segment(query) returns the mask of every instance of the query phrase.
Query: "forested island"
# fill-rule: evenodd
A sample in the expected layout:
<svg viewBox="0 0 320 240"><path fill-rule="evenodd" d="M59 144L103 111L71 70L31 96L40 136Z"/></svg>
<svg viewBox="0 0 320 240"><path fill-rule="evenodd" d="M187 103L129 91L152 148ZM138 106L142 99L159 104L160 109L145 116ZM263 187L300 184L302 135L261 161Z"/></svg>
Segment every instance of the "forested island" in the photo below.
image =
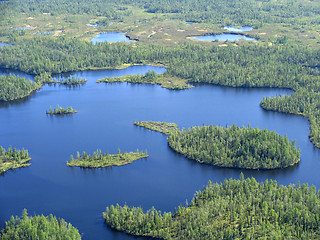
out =
<svg viewBox="0 0 320 240"><path fill-rule="evenodd" d="M202 191L198 191L188 206L177 206L175 213L167 212L163 213L153 208L146 212L140 207L119 206L119 205L107 207L103 215L107 224L113 228L134 235L165 239L284 239L320 239L320 211L318 210L320 203L319 193L314 186L309 187L308 184L283 186L271 179L259 184L254 178L243 179L243 174L239 180L229 179L220 184L210 182Z"/></svg>
<svg viewBox="0 0 320 240"><path fill-rule="evenodd" d="M118 153L116 154L109 154L108 152L102 153L100 149L97 150L97 151L92 154L94 155L89 155L84 150L81 156L79 152L78 151L76 159L71 154L71 159L67 164L68 166L73 167L96 168L106 167L113 166L122 166L133 162L133 161L148 157L147 153L139 152L139 150L136 151L138 152L121 153L120 149L118 149Z"/></svg>
<svg viewBox="0 0 320 240"><path fill-rule="evenodd" d="M52 215L46 216L42 215L28 216L27 210L24 209L21 217L11 217L10 221L5 222L5 228L0 231L0 238L3 240L18 240L27 239L40 240L44 239L49 240L65 239L80 240L81 236L78 230L69 223L68 223L63 219L58 219Z"/></svg>
<svg viewBox="0 0 320 240"><path fill-rule="evenodd" d="M13 169L30 166L31 164L28 162L32 159L29 156L28 150L23 149L21 150L17 150L17 149L10 146L7 150L0 146L0 174L2 174L11 169Z"/></svg>
<svg viewBox="0 0 320 240"><path fill-rule="evenodd" d="M97 80L98 83L103 82L109 83L116 82L126 82L138 84L139 83L143 83L156 84L160 85L165 88L172 90L181 90L186 89L194 87L189 85L188 85L185 80L177 78L178 77L171 77L165 74L161 74L157 75L154 71L149 71L144 75L128 75L120 77L105 77L107 78Z"/></svg>
<svg viewBox="0 0 320 240"><path fill-rule="evenodd" d="M3 101L10 101L23 98L30 95L33 92L41 88L41 84L40 84L36 82L29 81L31 80L26 81L26 79L14 75L11 75L7 76L0 76L0 102Z"/></svg>
<svg viewBox="0 0 320 240"><path fill-rule="evenodd" d="M50 105L49 110L46 111L46 114L60 115L71 114L79 112L75 110L70 106L66 108L61 107L58 105L57 104L57 108L53 109Z"/></svg>
<svg viewBox="0 0 320 240"><path fill-rule="evenodd" d="M210 126L193 127L187 130L186 129L180 130L173 123L149 122L136 122L133 124L164 133L168 135L168 143L171 148L189 158L201 163L209 164L214 166L225 167L251 169L268 169L285 168L297 164L300 160L300 150L296 149L295 145L295 141L290 142L287 136L283 137L266 129L260 130L258 128L244 127L241 128L234 125L230 127Z"/></svg>

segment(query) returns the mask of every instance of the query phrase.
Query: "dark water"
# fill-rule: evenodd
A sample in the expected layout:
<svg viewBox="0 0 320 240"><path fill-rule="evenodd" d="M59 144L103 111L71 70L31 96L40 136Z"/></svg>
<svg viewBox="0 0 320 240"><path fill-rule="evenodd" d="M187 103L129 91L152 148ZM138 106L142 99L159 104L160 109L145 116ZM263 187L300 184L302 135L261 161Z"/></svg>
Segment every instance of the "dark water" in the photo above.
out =
<svg viewBox="0 0 320 240"><path fill-rule="evenodd" d="M248 26L239 27L235 26L225 26L224 29L228 31L235 32L240 32L249 31L253 30L253 28Z"/></svg>
<svg viewBox="0 0 320 240"><path fill-rule="evenodd" d="M90 40L95 44L99 42L134 42L125 36L126 33L118 32L109 32L105 33L101 33L97 35L93 38Z"/></svg>
<svg viewBox="0 0 320 240"><path fill-rule="evenodd" d="M62 86L46 86L23 102L0 105L0 145L7 147L11 144L19 148L26 147L32 156L32 163L30 167L9 172L0 178L0 226L13 215L21 215L22 208L27 208L30 214L53 214L70 222L79 229L85 240L115 239L119 240L136 238L110 229L104 224L102 213L107 205L118 203L139 206L148 209L153 206L162 211L173 211L176 206L191 200L195 192L203 188L209 180L221 182L228 177L239 178L241 170L217 168L193 162L174 152L168 147L165 135L138 127L133 125L133 121L149 120L175 122L182 128L205 124L247 126L249 122L252 127L267 128L283 135L287 134L290 139L297 139L297 146L301 148L301 163L297 166L284 170L268 171L244 171L245 177L254 176L260 182L268 178L275 179L282 184L290 184L299 182L313 184L320 189L320 151L314 148L308 139L309 124L307 120L301 117L265 111L258 106L263 97L281 94L290 94L290 91L273 89L239 89L209 86L204 86L182 91L170 91L155 85L111 84L95 83L97 79L105 77L107 72L91 71L81 74L90 80L82 87L70 88ZM79 150L91 153L98 148L115 154L118 148L124 151L148 150L149 158L136 161L126 166L92 170L66 167L66 161ZM71 106L79 112L71 116L59 117L45 115L46 109L57 104L64 106ZM136 66L124 70L110 71L111 76L129 73L133 74L146 72L150 67Z"/></svg>
<svg viewBox="0 0 320 240"><path fill-rule="evenodd" d="M11 74L12 75L17 75L15 76L26 78L24 79L28 80L34 81L34 76L30 75L20 71L15 70L1 69L0 70L0 76L4 75L7 76Z"/></svg>
<svg viewBox="0 0 320 240"><path fill-rule="evenodd" d="M195 39L201 41L216 41L214 40L223 41L237 41L241 40L254 41L258 41L255 39L250 37L244 36L246 35L234 34L220 34L218 35L207 35L195 37L190 38L193 39Z"/></svg>

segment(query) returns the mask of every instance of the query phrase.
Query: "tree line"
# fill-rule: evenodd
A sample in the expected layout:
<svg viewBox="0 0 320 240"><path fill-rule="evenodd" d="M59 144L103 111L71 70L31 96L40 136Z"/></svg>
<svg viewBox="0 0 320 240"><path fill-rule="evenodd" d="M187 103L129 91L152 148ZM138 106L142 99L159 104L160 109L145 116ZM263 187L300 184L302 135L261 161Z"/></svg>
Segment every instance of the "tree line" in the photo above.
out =
<svg viewBox="0 0 320 240"><path fill-rule="evenodd" d="M0 76L0 102L3 101L10 101L18 99L23 98L29 95L33 92L41 87L41 84L40 84L36 82L29 81L31 80L26 81L26 79L13 75L10 74L9 76Z"/></svg>
<svg viewBox="0 0 320 240"><path fill-rule="evenodd" d="M259 183L253 178L244 179L242 174L239 180L229 179L220 184L209 182L205 189L197 192L189 205L177 207L174 213L168 212L163 213L153 208L145 212L141 207L130 207L126 205L122 207L118 205L107 207L103 214L106 224L115 229L134 235L165 239L284 239L320 239L320 233L320 192L313 186L309 187L308 184L283 186L272 180L267 180L263 183Z"/></svg>
<svg viewBox="0 0 320 240"><path fill-rule="evenodd" d="M123 17L132 14L132 10L128 9L134 7L143 9L147 12L165 14L167 18L178 19L190 22L209 22L227 25L231 25L238 24L244 26L248 25L251 26L259 27L267 23L284 23L298 26L315 25L320 23L319 13L320 7L318 1L312 1L308 2L301 0L289 1L291 0L279 1L274 1L244 0L240 1L234 0L217 0L213 1L207 0L177 0L173 1L167 0L159 0L155 1L147 0L138 0L134 1L128 0L112 0L108 1L98 0L88 1L82 0L78 0L76 5L72 1L60 0L53 1L45 0L41 1L35 0L26 1L20 0L9 0L11 4L7 4L7 10L13 14L26 13L24 14L35 15L45 13L49 13L52 15L61 15L66 14L79 15L86 14L106 17L107 21L114 19L121 21Z"/></svg>
<svg viewBox="0 0 320 240"><path fill-rule="evenodd" d="M69 223L68 223L63 219L57 218L51 214L47 216L42 215L28 216L28 213L26 209L24 209L21 217L11 217L10 221L5 222L5 227L0 232L0 238L3 240L19 240L23 239L42 240L50 240L65 239L80 240L81 236L78 230Z"/></svg>

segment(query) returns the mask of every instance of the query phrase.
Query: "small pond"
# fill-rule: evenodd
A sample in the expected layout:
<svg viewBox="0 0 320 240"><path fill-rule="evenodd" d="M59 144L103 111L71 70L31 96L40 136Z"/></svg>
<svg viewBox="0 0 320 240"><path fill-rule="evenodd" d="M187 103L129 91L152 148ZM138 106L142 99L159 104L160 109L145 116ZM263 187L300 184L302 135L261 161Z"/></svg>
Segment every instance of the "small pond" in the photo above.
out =
<svg viewBox="0 0 320 240"><path fill-rule="evenodd" d="M102 27L105 25L93 24L87 24L87 26L96 27ZM110 26L114 24L110 23L108 25Z"/></svg>
<svg viewBox="0 0 320 240"><path fill-rule="evenodd" d="M37 35L50 34L55 32L53 31L44 31L46 32L37 33L33 33L33 35Z"/></svg>
<svg viewBox="0 0 320 240"><path fill-rule="evenodd" d="M185 22L185 25L192 25L194 23L190 22Z"/></svg>
<svg viewBox="0 0 320 240"><path fill-rule="evenodd" d="M5 43L1 43L0 41L0 46L9 46L14 44Z"/></svg>
<svg viewBox="0 0 320 240"><path fill-rule="evenodd" d="M248 26L239 27L237 26L225 26L224 29L228 31L235 32L242 32L249 31L253 30L253 28Z"/></svg>
<svg viewBox="0 0 320 240"><path fill-rule="evenodd" d="M124 32L109 32L107 33L101 33L97 35L93 38L90 40L95 44L101 42L134 42L125 36L126 33Z"/></svg>
<svg viewBox="0 0 320 240"><path fill-rule="evenodd" d="M23 27L19 28L15 28L14 30L24 30L31 29L31 27Z"/></svg>
<svg viewBox="0 0 320 240"><path fill-rule="evenodd" d="M193 37L190 39L195 39L201 41L216 41L214 40L223 41L237 41L242 40L253 41L257 41L256 39L239 34L220 34L218 35L208 35Z"/></svg>

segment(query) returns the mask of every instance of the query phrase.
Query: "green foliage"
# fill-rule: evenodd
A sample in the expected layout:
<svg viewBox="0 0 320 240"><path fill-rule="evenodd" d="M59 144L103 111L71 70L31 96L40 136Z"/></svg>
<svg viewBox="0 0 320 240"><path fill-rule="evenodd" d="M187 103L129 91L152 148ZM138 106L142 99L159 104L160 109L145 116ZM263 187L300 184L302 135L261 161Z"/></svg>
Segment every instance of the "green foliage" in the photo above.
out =
<svg viewBox="0 0 320 240"><path fill-rule="evenodd" d="M50 105L49 110L46 111L46 114L50 114L61 115L68 114L77 113L77 111L75 110L70 106L66 108L62 108L58 104L56 109L53 109Z"/></svg>
<svg viewBox="0 0 320 240"><path fill-rule="evenodd" d="M58 239L69 240L80 240L81 236L77 229L63 219L58 219L52 215L46 217L42 215L38 216L29 217L26 208L23 212L21 218L12 216L10 220L5 223L5 227L0 233L0 238L3 240L18 240L22 239L43 240L54 240Z"/></svg>
<svg viewBox="0 0 320 240"><path fill-rule="evenodd" d="M80 0L75 5L72 1L60 0L55 1L43 0L40 5L39 2L34 0L30 1L16 0L16 3L7 7L16 12L31 14L49 13L52 15L60 15L64 14L69 15L80 15L87 14L99 16L104 16L107 20L101 20L99 24L104 25L111 20L117 20L122 21L124 16L129 16L133 13L127 7L137 7L145 10L150 13L158 13L165 14L167 18L178 19L191 22L209 22L227 25L234 24L260 26L267 23L282 23L298 25L315 24L319 24L319 11L320 7L318 1L290 0L277 1L245 0L240 1L234 0L217 0L213 1L207 0L184 0L176 1L160 0L156 1L146 0L138 0L134 1L124 0L111 0L107 1L99 0L90 1Z"/></svg>
<svg viewBox="0 0 320 240"><path fill-rule="evenodd" d="M191 88L191 86L187 85L185 80L169 78L167 74L159 74L157 75L155 71L153 71L149 70L145 75L127 75L119 77L105 77L107 78L97 80L97 83L104 82L110 83L115 82L128 82L136 84L148 83L151 84L158 84L165 88L172 90L181 90Z"/></svg>
<svg viewBox="0 0 320 240"><path fill-rule="evenodd" d="M189 158L197 161L201 163L205 163L221 167L245 168L250 169L271 169L288 167L300 162L300 150L296 150L295 141L289 142L288 138L280 136L273 131L255 129L250 127L246 128L241 128L234 125L228 128L210 126L194 127L181 131L177 128L177 124L171 123L146 121L144 122L134 122L135 125L147 128L168 135L168 143L171 148Z"/></svg>
<svg viewBox="0 0 320 240"><path fill-rule="evenodd" d="M30 166L32 164L28 163L31 159L29 156L28 150L22 149L23 150L18 150L15 148L12 149L11 145L6 151L1 145L0 148L0 174L2 174L11 169Z"/></svg>
<svg viewBox="0 0 320 240"><path fill-rule="evenodd" d="M222 167L229 167L253 169L271 169L288 167L300 162L300 151L296 149L294 140L290 143L287 137L283 137L275 133L265 129L261 130L257 128L241 128L234 125L228 128L218 127L211 126L194 127L187 130L178 131L174 131L169 134L168 141L170 147L189 158L200 162Z"/></svg>
<svg viewBox="0 0 320 240"><path fill-rule="evenodd" d="M18 77L14 75L10 75L8 76L0 76L0 101L10 101L18 99L25 97L29 95L33 92L41 87L41 84L34 82L30 81L30 80L26 81L25 78Z"/></svg>
<svg viewBox="0 0 320 240"><path fill-rule="evenodd" d="M143 121L139 122L134 122L134 125L143 127L151 130L156 131L163 133L167 135L171 135L169 134L175 131L178 131L177 127L178 125L174 123L159 122L147 121Z"/></svg>
<svg viewBox="0 0 320 240"><path fill-rule="evenodd" d="M72 167L76 166L85 167L96 168L112 166L120 166L128 164L133 162L134 161L139 159L148 157L147 153L139 152L139 150L136 152L125 153L121 153L120 149L118 149L118 154L110 154L106 151L103 155L101 151L99 149L95 152L94 152L92 156L87 154L84 150L81 157L79 152L77 152L77 157L75 160L72 154L70 162L67 162L67 165Z"/></svg>
<svg viewBox="0 0 320 240"><path fill-rule="evenodd" d="M294 185L282 186L272 180L267 180L263 183L258 183L255 178L243 180L226 180L221 184L209 182L204 190L197 192L190 205L186 207L180 205L174 213L162 213L153 208L144 213L141 207L120 207L119 205L107 207L103 215L107 224L113 228L134 235L166 239L284 239L320 239L320 213L319 209L320 201L320 192L317 193L314 186L309 187L307 184L295 186Z"/></svg>

